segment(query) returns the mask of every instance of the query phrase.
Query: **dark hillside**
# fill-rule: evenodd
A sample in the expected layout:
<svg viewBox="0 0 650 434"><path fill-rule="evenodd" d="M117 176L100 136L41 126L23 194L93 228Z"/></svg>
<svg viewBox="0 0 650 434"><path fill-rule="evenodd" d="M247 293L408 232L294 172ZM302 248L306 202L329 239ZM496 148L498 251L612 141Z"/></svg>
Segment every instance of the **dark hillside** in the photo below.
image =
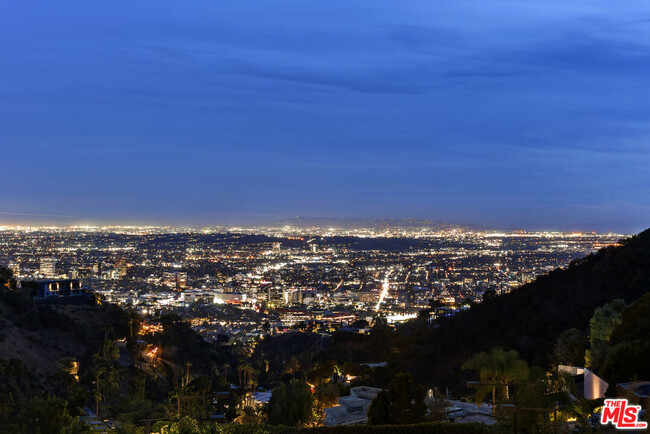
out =
<svg viewBox="0 0 650 434"><path fill-rule="evenodd" d="M106 337L113 338L123 336L127 327L122 310L110 305L46 306L33 303L31 296L23 291L3 288L0 291L0 358L9 359L19 359L31 370L40 375L52 375L57 371L59 360L69 357L80 359L88 358L90 354Z"/></svg>
<svg viewBox="0 0 650 434"><path fill-rule="evenodd" d="M439 327L424 331L425 325L417 321L404 326L399 332L400 339L412 341L415 335L419 337L396 359L400 368L409 370L422 382L443 385L460 385L465 378L459 367L473 354L499 346L518 350L530 363L542 366L547 365L547 358L557 337L562 331L575 327L587 332L589 320L596 308L618 298L632 302L650 290L650 229L621 242L622 246L605 248L594 254L572 262L567 269L556 270L506 295L497 297L443 322Z"/></svg>

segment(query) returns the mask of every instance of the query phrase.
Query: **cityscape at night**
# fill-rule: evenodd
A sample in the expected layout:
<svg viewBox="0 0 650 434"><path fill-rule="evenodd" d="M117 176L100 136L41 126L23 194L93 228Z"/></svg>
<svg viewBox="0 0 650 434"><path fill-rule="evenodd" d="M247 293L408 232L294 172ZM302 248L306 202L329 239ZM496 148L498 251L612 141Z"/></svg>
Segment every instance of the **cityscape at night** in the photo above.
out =
<svg viewBox="0 0 650 434"><path fill-rule="evenodd" d="M650 417L650 200L650 3L646 0L406 0L149 1L7 0L0 3L0 312L0 434L567 434L647 430Z"/></svg>
<svg viewBox="0 0 650 434"><path fill-rule="evenodd" d="M452 315L488 297L506 293L554 269L566 267L569 262L616 243L624 235L589 233L476 231L461 227L399 225L386 221L375 226L353 228L273 226L246 228L222 228L122 227L3 228L0 232L1 262L11 269L15 278L24 282L45 280L78 280L82 286L107 301L133 308L145 317L174 312L196 325L195 329L210 341L220 335L249 344L269 332L262 327L268 323L276 334L300 326L326 333L362 320L368 325L379 312L392 324L414 318L437 302L440 309L426 312L432 320L438 315Z"/></svg>

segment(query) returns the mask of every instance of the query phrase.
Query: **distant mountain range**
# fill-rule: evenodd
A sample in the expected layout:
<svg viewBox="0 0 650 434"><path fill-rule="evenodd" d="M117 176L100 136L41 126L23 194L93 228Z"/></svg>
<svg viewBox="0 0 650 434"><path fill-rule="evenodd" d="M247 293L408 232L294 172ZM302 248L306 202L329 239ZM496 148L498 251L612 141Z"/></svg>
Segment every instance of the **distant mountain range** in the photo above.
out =
<svg viewBox="0 0 650 434"><path fill-rule="evenodd" d="M401 218L336 218L314 217L304 217L299 216L272 222L261 225L265 227L278 227L289 226L300 229L321 228L354 229L421 229L446 230L455 229L470 230L487 229L487 226L470 225L451 222L425 219Z"/></svg>

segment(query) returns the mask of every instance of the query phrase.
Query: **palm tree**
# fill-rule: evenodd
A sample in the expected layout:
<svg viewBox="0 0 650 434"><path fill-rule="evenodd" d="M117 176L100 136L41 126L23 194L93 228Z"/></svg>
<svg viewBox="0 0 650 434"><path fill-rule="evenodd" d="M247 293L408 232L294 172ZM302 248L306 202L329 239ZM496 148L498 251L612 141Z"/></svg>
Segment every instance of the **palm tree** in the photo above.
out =
<svg viewBox="0 0 650 434"><path fill-rule="evenodd" d="M90 369L90 373L94 376L94 381L95 389L93 395L95 402L96 414L98 414L100 400L104 402L109 394L119 386L120 374L116 366L117 361L119 357L119 350L113 341L105 340L97 353L93 355Z"/></svg>
<svg viewBox="0 0 650 434"><path fill-rule="evenodd" d="M111 326L104 326L99 329L104 333L104 341L108 340L109 334L112 334L113 330L113 327Z"/></svg>
<svg viewBox="0 0 650 434"><path fill-rule="evenodd" d="M251 388L254 389L256 375L260 372L254 368L249 362L245 362L237 368L239 372L240 376L240 384L243 389Z"/></svg>
<svg viewBox="0 0 650 434"><path fill-rule="evenodd" d="M58 376L62 379L67 391L67 394L69 397L71 388L75 383L77 379L78 369L78 364L75 358L64 358L59 361L59 367L57 372Z"/></svg>
<svg viewBox="0 0 650 434"><path fill-rule="evenodd" d="M506 400L509 399L509 385L516 382L525 381L528 377L528 373L529 369L527 363L519 358L519 354L514 350L507 351L499 347L495 347L489 352L485 352L477 353L463 365L464 369L479 371L480 383L474 398L478 406L491 391L492 395L492 414L495 415L496 409L496 399L497 389L500 389L502 398Z"/></svg>
<svg viewBox="0 0 650 434"><path fill-rule="evenodd" d="M228 378L228 371L231 367L230 363L226 362L223 366L224 366L225 376L226 383L229 383Z"/></svg>
<svg viewBox="0 0 650 434"><path fill-rule="evenodd" d="M185 364L186 371L184 379L181 380L183 386L187 386L189 383L190 372L190 368L192 365L193 364L189 361L186 361Z"/></svg>

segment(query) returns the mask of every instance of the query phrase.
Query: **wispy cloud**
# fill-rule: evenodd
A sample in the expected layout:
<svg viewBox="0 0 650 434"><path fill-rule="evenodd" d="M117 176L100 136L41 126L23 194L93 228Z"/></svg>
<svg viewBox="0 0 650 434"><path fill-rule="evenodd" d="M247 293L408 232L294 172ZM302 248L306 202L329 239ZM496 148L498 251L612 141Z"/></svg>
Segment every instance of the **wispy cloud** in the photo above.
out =
<svg viewBox="0 0 650 434"><path fill-rule="evenodd" d="M37 217L43 217L66 218L74 218L77 217L73 215L51 214L30 213L16 212L6 212L0 211L0 215L24 216Z"/></svg>

